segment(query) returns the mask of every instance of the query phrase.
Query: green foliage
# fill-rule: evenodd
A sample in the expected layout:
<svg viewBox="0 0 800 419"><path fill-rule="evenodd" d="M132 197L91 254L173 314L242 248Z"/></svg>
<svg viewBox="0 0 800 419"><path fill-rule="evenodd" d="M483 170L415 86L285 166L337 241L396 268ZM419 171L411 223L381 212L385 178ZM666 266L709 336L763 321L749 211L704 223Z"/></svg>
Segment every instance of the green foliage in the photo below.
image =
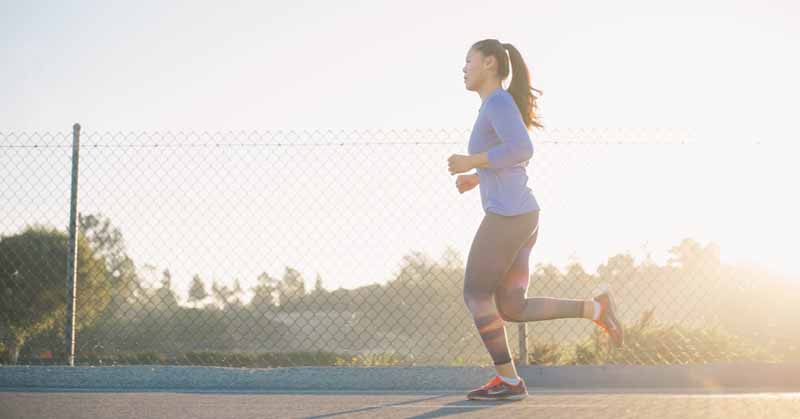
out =
<svg viewBox="0 0 800 419"><path fill-rule="evenodd" d="M192 282L189 290L188 301L191 303L198 303L206 299L209 295L206 290L203 282L199 275L195 275L192 280Z"/></svg>
<svg viewBox="0 0 800 419"><path fill-rule="evenodd" d="M18 234L0 238L0 326L0 338L11 353L12 362L20 347L30 338L51 329L63 327L66 308L66 290L68 238L64 232L41 226L31 226ZM79 233L77 243L78 250L77 269L77 292L83 303L77 306L76 329L80 330L92 324L100 313L104 310L110 299L110 289L105 266L95 255L86 238Z"/></svg>
<svg viewBox="0 0 800 419"><path fill-rule="evenodd" d="M134 261L127 255L126 246L121 231L111 224L111 220L99 214L79 215L79 221L78 226L80 234L86 238L96 258L104 262L106 269L106 279L110 284L111 288L110 292L111 296L110 309L125 309L126 304L141 291L140 279L135 267Z"/></svg>
<svg viewBox="0 0 800 419"><path fill-rule="evenodd" d="M532 344L528 343L528 363L531 365L558 365L562 358L562 350L561 345L557 343L540 342L536 342Z"/></svg>
<svg viewBox="0 0 800 419"><path fill-rule="evenodd" d="M178 353L170 355L149 351L141 352L98 353L87 352L81 353L76 362L83 365L138 365L143 364L211 366L220 366L258 368L266 368L300 366L370 366L395 365L400 361L396 354L373 354L353 356L324 351L304 352L272 353L267 352L259 353L201 351Z"/></svg>
<svg viewBox="0 0 800 419"><path fill-rule="evenodd" d="M189 365L221 365L235 367L265 368L272 367L305 366L311 366L332 365L339 355L329 352L322 351L310 352L270 353L245 353L239 352L225 353L206 351L191 352L175 357L175 363Z"/></svg>
<svg viewBox="0 0 800 419"><path fill-rule="evenodd" d="M656 321L653 308L644 312L636 322L625 327L625 345L620 348L613 347L600 329L596 329L592 336L576 344L572 353L568 358L567 364L632 364L643 365L752 361L775 362L781 358L765 351L763 347L747 342L740 337L725 332L717 328L689 328L676 324L667 324Z"/></svg>
<svg viewBox="0 0 800 419"><path fill-rule="evenodd" d="M358 366L362 367L379 366L388 366L413 364L413 360L408 357L399 355L395 353L371 353L361 354L349 357L337 357L334 365L339 366Z"/></svg>
<svg viewBox="0 0 800 419"><path fill-rule="evenodd" d="M463 300L464 260L450 247L437 261L420 252L410 252L402 260L396 275L384 284L375 283L352 289L325 290L319 273L309 291L300 272L288 266L279 279L262 272L251 289L254 298L244 302L238 279L230 286L193 276L187 305L182 304L172 287L176 279L164 268L159 282L155 267L144 265L151 281L144 281L127 255L121 233L106 219L92 215L81 218L79 261L79 362L94 364L161 364L250 366L329 365L371 366L434 363L454 365L481 365L488 357ZM549 341L536 340L527 350L530 365L590 364L612 363L667 364L745 360L800 359L800 336L793 333L797 311L796 297L785 284L769 283L760 272L745 276L741 270L720 268L718 247L714 243L704 246L687 239L671 249L669 264L660 267L647 259L638 265L629 254L613 255L592 274L573 261L564 272L552 264L537 264L532 271L528 294L561 298L587 298L599 283L611 283L623 315L640 315L626 323L626 347L613 350L600 330L579 325L578 320L557 320L567 327L545 321L528 327L546 331ZM9 352L18 350L23 359L35 360L43 352L63 356L64 279L66 271L66 235L48 230L32 230L0 240L0 337L0 361L9 362ZM11 269L10 255L23 255L25 270ZM512 351L516 352L515 328L506 326ZM52 271L50 275L26 274L24 286L17 283L21 272L36 272ZM332 350L328 352L297 352L306 348ZM656 322L653 314L657 308L665 323ZM728 312L754 315L717 316ZM9 340L6 336L22 336L24 340Z"/></svg>
<svg viewBox="0 0 800 419"><path fill-rule="evenodd" d="M467 360L463 357L462 356L458 356L449 363L450 366L464 366L468 364Z"/></svg>

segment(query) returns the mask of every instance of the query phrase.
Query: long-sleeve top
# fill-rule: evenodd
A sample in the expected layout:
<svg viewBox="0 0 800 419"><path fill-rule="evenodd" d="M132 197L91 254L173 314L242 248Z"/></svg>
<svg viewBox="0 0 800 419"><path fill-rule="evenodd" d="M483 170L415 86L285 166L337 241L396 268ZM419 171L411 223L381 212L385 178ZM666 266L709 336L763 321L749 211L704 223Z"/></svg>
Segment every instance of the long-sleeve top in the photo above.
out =
<svg viewBox="0 0 800 419"><path fill-rule="evenodd" d="M484 211L509 216L539 210L539 205L527 183L528 179L526 168L533 153L533 147L531 139L523 121L522 116L511 94L502 88L497 88L484 98L470 136L468 150L470 155L488 152L489 168L477 168L479 179L479 187Z"/></svg>

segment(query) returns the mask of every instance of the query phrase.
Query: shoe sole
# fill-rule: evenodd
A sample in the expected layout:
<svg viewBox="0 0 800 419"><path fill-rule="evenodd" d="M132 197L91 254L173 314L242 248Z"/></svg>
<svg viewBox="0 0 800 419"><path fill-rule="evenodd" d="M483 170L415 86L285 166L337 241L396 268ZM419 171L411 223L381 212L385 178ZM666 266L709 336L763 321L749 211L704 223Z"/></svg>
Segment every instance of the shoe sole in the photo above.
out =
<svg viewBox="0 0 800 419"><path fill-rule="evenodd" d="M618 320L616 316L616 306L614 298L610 292L605 292L609 300L609 316L612 320L617 326L619 330L620 336L620 341L618 344L612 337L612 342L614 342L615 346L620 347L623 345L624 339L623 331L621 323Z"/></svg>
<svg viewBox="0 0 800 419"><path fill-rule="evenodd" d="M470 400L493 401L503 401L510 400L514 401L517 400L521 400L529 396L526 394L518 394L520 395L515 395L501 398L497 398L477 396L467 397Z"/></svg>

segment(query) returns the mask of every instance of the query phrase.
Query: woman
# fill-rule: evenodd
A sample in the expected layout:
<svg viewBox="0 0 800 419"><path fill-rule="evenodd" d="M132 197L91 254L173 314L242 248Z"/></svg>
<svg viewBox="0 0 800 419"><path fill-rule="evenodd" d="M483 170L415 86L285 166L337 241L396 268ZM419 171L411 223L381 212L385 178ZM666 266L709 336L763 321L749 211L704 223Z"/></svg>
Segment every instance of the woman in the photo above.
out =
<svg viewBox="0 0 800 419"><path fill-rule="evenodd" d="M469 140L468 155L452 155L448 160L450 174L464 173L474 168L478 173L457 176L456 185L459 192L463 193L479 185L485 215L476 233L468 256L464 285L464 300L474 320L480 336L494 363L497 373L487 384L470 392L467 398L482 400L520 400L528 395L525 383L517 374L510 355L503 322L525 322L564 318L589 318L606 332L617 346L623 344L623 330L615 315L615 306L610 293L606 291L590 300L576 300L541 297L526 298L529 277L528 258L537 239L540 207L527 184L526 166L534 151L528 131L533 126L543 128L536 115L536 100L531 91L542 92L531 87L529 72L519 51L510 44L503 44L493 38L476 42L469 50L463 70L466 89L479 93L482 103ZM508 77L510 68L514 71L508 90L502 89L502 81Z"/></svg>

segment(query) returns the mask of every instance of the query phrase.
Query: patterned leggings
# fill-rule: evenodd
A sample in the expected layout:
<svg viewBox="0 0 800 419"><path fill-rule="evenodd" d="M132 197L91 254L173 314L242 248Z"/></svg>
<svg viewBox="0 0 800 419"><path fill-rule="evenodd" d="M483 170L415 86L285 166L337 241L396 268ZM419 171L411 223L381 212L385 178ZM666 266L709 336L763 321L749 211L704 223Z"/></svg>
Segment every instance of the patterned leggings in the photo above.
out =
<svg viewBox="0 0 800 419"><path fill-rule="evenodd" d="M467 261L464 285L464 300L473 318L479 333L495 365L511 363L511 360L503 321L522 322L567 318L583 318L583 301L542 297L526 298L529 279L529 268L528 261L531 250L537 239L539 222L539 210L513 216L504 216L487 212L474 238Z"/></svg>

